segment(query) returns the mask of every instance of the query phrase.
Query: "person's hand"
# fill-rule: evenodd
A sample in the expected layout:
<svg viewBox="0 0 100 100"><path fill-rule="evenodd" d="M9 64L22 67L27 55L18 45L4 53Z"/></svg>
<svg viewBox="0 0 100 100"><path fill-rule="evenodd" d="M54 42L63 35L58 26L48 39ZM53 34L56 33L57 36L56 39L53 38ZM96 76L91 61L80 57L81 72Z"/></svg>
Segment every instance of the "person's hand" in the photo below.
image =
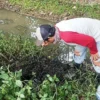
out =
<svg viewBox="0 0 100 100"><path fill-rule="evenodd" d="M99 59L100 57L98 53L94 54L91 54L91 57L93 61L95 61Z"/></svg>
<svg viewBox="0 0 100 100"><path fill-rule="evenodd" d="M76 56L80 56L80 52L75 50L74 53Z"/></svg>
<svg viewBox="0 0 100 100"><path fill-rule="evenodd" d="M98 61L93 61L93 63L95 66L99 66L100 68L100 61L96 62Z"/></svg>

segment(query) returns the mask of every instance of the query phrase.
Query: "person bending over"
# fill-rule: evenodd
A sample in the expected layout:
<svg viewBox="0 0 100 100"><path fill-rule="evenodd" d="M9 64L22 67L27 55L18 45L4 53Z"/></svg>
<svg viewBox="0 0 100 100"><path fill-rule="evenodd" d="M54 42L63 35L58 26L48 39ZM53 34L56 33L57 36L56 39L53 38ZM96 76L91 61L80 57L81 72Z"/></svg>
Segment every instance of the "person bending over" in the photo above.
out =
<svg viewBox="0 0 100 100"><path fill-rule="evenodd" d="M74 19L64 20L57 23L53 26L47 24L41 25L36 29L36 33L35 34L37 38L37 45L48 46L48 45L53 43L54 44L60 41L62 41L69 45L75 45L75 49L73 57L74 62L78 65L79 65L84 61L86 54L87 48L89 49L91 58L91 61L94 68L97 73L100 73L100 20L89 18L72 18Z"/></svg>

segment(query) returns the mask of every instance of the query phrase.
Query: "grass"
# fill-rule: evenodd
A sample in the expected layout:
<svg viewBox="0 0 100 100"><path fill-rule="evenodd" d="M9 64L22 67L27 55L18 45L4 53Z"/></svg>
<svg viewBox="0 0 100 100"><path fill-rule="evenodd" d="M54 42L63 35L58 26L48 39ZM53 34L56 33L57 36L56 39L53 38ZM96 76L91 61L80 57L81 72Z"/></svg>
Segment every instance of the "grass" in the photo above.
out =
<svg viewBox="0 0 100 100"><path fill-rule="evenodd" d="M79 2L78 2L75 4L74 4L69 0L65 1L67 0L61 0L63 1L59 0L54 1L56 0L9 0L10 3L16 5L14 4L21 5L22 9L30 11L28 10L30 10L40 13L41 11L48 14L49 13L53 13L55 15L60 15L67 14L69 17L69 15L74 16L78 16L89 17L96 18L100 19L100 6L99 4L89 5L88 4L84 5L79 4Z"/></svg>

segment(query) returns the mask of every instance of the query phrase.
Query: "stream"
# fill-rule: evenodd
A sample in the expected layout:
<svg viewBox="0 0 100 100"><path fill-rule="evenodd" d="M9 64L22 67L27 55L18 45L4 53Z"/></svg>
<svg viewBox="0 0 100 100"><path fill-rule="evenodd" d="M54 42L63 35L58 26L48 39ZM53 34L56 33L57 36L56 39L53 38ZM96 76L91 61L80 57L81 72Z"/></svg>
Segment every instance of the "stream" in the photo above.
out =
<svg viewBox="0 0 100 100"><path fill-rule="evenodd" d="M46 20L34 18L34 17L27 16L21 15L15 12L9 11L4 9L0 9L0 31L3 31L3 33L8 33L12 34L10 33L17 34L24 34L29 35L33 33L31 32L35 32L35 30L39 25L44 24L48 24L46 23L50 24L54 24L51 22Z"/></svg>
<svg viewBox="0 0 100 100"><path fill-rule="evenodd" d="M51 24L51 25L55 24L47 20L36 18L28 16L21 15L15 12L10 11L3 9L1 9L0 12L0 31L1 31L5 34L19 34L23 35L30 36L34 37L34 33L37 27L41 25L42 24ZM67 46L62 43L60 43L59 50L60 48L62 52L60 52L62 53L58 55L58 59L63 63L66 63L66 61L72 61L72 52L72 48L68 48L68 46ZM70 55L71 57L69 57L69 53Z"/></svg>

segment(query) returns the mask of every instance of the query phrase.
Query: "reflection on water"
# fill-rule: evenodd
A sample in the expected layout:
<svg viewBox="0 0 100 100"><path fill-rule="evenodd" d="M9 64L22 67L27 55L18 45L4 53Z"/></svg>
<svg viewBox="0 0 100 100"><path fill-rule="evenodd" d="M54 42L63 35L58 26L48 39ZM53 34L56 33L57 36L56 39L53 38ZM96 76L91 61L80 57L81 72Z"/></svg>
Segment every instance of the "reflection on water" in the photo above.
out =
<svg viewBox="0 0 100 100"><path fill-rule="evenodd" d="M62 63L66 64L73 61L73 57L74 53L73 55L74 46L70 46L66 45L67 44L61 41L59 44L59 50L61 51L59 55L58 56L58 61L59 59Z"/></svg>
<svg viewBox="0 0 100 100"><path fill-rule="evenodd" d="M35 30L39 25L44 24L48 24L46 23L50 24L54 24L49 21L35 18L21 15L17 13L2 9L0 11L0 31L1 29L4 33L8 33L21 34L29 34L29 35L33 32L35 32Z"/></svg>
<svg viewBox="0 0 100 100"><path fill-rule="evenodd" d="M0 23L1 24L9 24L13 23L13 20L9 19L4 19L2 20L1 18Z"/></svg>

